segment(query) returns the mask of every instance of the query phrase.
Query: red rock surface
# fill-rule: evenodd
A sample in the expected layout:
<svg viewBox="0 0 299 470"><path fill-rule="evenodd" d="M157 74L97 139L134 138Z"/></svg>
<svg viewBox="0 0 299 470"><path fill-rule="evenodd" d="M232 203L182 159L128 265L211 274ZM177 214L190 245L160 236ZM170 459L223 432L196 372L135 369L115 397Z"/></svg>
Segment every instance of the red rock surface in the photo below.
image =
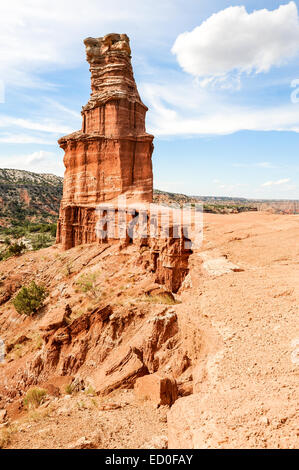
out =
<svg viewBox="0 0 299 470"><path fill-rule="evenodd" d="M78 246L64 252L60 245L1 261L1 289L11 291L10 280L20 277L24 285L34 280L45 285L49 293L43 308L33 317L17 314L11 302L5 301L0 308L0 336L6 347L5 361L0 368L0 410L6 410L11 429L0 428L0 444L2 432L12 431L10 442L4 441L4 446L14 448L69 448L88 441L101 448L164 448L167 444L171 448L298 448L298 267L297 255L298 221L295 216L254 213L228 215L205 214L205 236L201 252L194 252L189 259L189 272L177 294L173 295L176 303L169 306L170 295L154 282L156 273L144 268L151 252L148 248L142 254L135 243L120 250L117 244ZM167 405L156 408L150 400L137 400L133 388L141 376L149 378L154 375L174 378L178 386L178 398L169 410ZM22 404L24 396L32 386L48 387L46 402L31 417ZM95 282L87 292L81 290L82 279L91 280ZM65 395L65 386L69 385L76 390L73 395Z"/></svg>
<svg viewBox="0 0 299 470"><path fill-rule="evenodd" d="M147 399L156 404L157 405L172 405L176 401L178 393L177 392L177 386L176 381L172 378L166 377L162 377L157 374L151 374L138 378L135 383L135 392L136 396L140 399Z"/></svg>
<svg viewBox="0 0 299 470"><path fill-rule="evenodd" d="M62 244L63 249L69 249L80 244L119 242L123 245L134 242L144 250L148 250L147 256L143 256L144 266L156 273L156 282L166 285L167 289L176 293L188 271L188 260L191 250L185 246L185 236L173 237L173 223L170 219L166 228L161 221L162 216L156 206L151 204L153 199L153 183L152 166L153 136L145 132L145 116L147 109L140 99L132 71L129 38L123 34L109 34L102 38L88 38L84 41L86 48L86 57L90 65L92 94L89 101L82 109L83 124L81 130L60 139L59 143L65 152L64 161L65 167L64 186L57 231L57 242ZM140 216L139 211L146 217L147 237L142 237L134 232L134 237L126 233L125 237L121 237L119 226L120 217L124 217L127 226L134 224L134 215ZM108 212L112 210L115 218L110 225L114 231L112 235L110 227L104 236L98 225L105 226ZM158 236L152 236L150 227L152 222L156 227ZM118 196L124 199L124 211L120 210ZM160 235L168 227L169 237ZM153 221L150 212L154 210Z"/></svg>
<svg viewBox="0 0 299 470"><path fill-rule="evenodd" d="M151 202L153 195L153 180L151 156L153 149L153 136L146 133L145 126L145 116L147 108L142 102L138 93L133 74L131 62L129 39L125 34L109 34L100 39L88 38L84 41L86 48L86 57L90 65L92 94L89 101L82 109L82 129L60 139L59 144L65 151L64 162L66 169L64 179L64 187L59 220L57 241L62 243L66 249L81 243L90 243L95 241L95 208L97 204L107 201L113 201L121 194L125 194L129 201L140 202Z"/></svg>

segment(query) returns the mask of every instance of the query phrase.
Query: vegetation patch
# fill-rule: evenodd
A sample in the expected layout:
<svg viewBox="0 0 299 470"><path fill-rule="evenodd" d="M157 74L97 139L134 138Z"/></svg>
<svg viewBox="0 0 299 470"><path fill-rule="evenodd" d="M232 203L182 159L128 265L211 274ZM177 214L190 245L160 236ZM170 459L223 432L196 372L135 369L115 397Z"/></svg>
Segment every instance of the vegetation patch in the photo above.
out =
<svg viewBox="0 0 299 470"><path fill-rule="evenodd" d="M13 433L15 433L17 430L15 425L11 425L3 428L0 432L0 449L4 449L5 448L10 444Z"/></svg>
<svg viewBox="0 0 299 470"><path fill-rule="evenodd" d="M0 253L0 261L3 260L7 259L13 256L18 256L22 254L25 250L26 249L26 245L25 244L21 242L22 243L14 242L16 243L11 243L9 239L5 239L5 244L7 248Z"/></svg>
<svg viewBox="0 0 299 470"><path fill-rule="evenodd" d="M161 292L154 294L146 294L143 298L142 300L149 303L160 304L173 305L178 303L180 302L176 301L172 293L170 292L164 291L166 292Z"/></svg>
<svg viewBox="0 0 299 470"><path fill-rule="evenodd" d="M28 410L33 408L34 409L39 407L44 401L47 394L46 390L45 390L41 388L35 387L31 389L26 393L26 394L23 401L24 405Z"/></svg>
<svg viewBox="0 0 299 470"><path fill-rule="evenodd" d="M76 284L81 292L85 293L89 293L91 296L96 298L100 295L100 291L98 287L96 285L97 274L95 273L86 273L88 274L83 274L76 282Z"/></svg>
<svg viewBox="0 0 299 470"><path fill-rule="evenodd" d="M47 295L46 289L42 285L38 285L33 281L27 286L29 287L24 286L20 289L18 293L12 302L14 306L18 313L23 314L27 314L25 315L31 316L37 313L38 309L42 307L44 301Z"/></svg>

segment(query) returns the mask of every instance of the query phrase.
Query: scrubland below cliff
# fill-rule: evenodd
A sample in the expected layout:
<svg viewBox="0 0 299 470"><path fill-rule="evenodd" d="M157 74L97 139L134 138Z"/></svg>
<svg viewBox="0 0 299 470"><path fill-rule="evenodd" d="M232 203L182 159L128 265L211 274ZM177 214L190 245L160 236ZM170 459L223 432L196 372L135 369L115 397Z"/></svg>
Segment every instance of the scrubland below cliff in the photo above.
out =
<svg viewBox="0 0 299 470"><path fill-rule="evenodd" d="M0 365L0 445L8 448L170 448L290 448L298 446L298 361L296 357L296 343L299 339L298 316L298 216L248 212L234 215L204 214L204 244L189 257L189 273L178 293L173 296L155 282L155 274L148 264L146 250L139 250L133 245L122 247L115 244L79 246L64 253L58 245L5 260L0 263L1 286L0 301L0 335L6 346L5 362ZM140 398L134 391L135 380L151 374L158 374L176 380L179 397L171 407ZM32 281L44 285L49 294L42 309L33 318L17 313L11 301L20 287ZM24 405L25 394L34 386L45 389L47 394L39 408L28 410Z"/></svg>

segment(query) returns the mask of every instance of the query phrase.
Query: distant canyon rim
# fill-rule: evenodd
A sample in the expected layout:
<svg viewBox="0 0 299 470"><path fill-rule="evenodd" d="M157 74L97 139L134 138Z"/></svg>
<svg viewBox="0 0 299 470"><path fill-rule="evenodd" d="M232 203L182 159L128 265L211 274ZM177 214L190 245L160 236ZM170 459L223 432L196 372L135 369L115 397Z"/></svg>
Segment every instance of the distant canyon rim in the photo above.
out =
<svg viewBox="0 0 299 470"><path fill-rule="evenodd" d="M145 124L146 107L139 96L132 70L130 43L127 35L113 33L100 38L87 38L84 42L91 75L91 97L82 110L82 129L58 140L64 151L65 175L55 245L0 261L0 336L5 346L5 356L0 365L0 448L105 448L193 449L204 448L294 448L298 446L298 375L297 348L299 335L298 322L298 216L252 211L235 214L203 214L203 241L197 248L181 226L179 236L175 236L178 224L157 216L155 222L158 237L145 236L109 236L107 209L97 213L97 206L113 208L117 232L121 218L131 225L140 209L153 202L153 181L152 166L153 136L146 133ZM47 295L41 307L29 315L17 311L13 302L21 288L33 282L45 288ZM120 211L119 196L125 196L128 204ZM102 231L97 230L99 217L103 217ZM148 229L149 220L145 216L144 225ZM167 227L167 236L161 236Z"/></svg>

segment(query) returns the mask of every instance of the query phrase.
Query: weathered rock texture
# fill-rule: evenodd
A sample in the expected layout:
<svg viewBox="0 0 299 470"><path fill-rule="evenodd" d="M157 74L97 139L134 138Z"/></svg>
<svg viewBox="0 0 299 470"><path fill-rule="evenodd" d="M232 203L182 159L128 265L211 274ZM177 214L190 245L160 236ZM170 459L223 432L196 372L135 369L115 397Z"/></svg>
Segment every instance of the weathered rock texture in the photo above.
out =
<svg viewBox="0 0 299 470"><path fill-rule="evenodd" d="M0 410L7 410L4 420L14 425L3 431L11 430L9 448L68 448L83 437L94 443L93 432L102 437L99 448L164 448L168 435L168 448L298 448L298 293L298 262L293 253L299 234L298 220L293 216L253 212L229 215L205 214L206 230L201 254L194 252L189 259L189 273L175 298L179 303L167 305L172 296L154 282L155 274L145 270L138 260L151 251L140 252L134 243L121 250L117 244L79 246L63 252L60 245L10 258L1 262L0 288L12 295L20 278L25 285L34 280L45 285L49 293L43 308L35 316L18 315L10 301L3 301L0 317L0 336L5 345L5 361L0 368ZM166 434L165 405L156 409L149 400L134 400L134 383L149 381L159 400L159 382L153 382L154 376L175 378L179 397L168 412ZM23 399L28 389L36 385L48 390L47 399L33 419L23 406ZM76 391L83 387L85 391L64 398L65 387L70 385ZM94 280L93 290L81 292L83 279ZM226 260L241 269L220 271L226 255ZM88 398L92 387L99 396ZM62 396L55 398L58 388ZM151 435L143 434L152 428Z"/></svg>
<svg viewBox="0 0 299 470"><path fill-rule="evenodd" d="M153 136L145 132L145 116L147 108L142 102L138 93L132 70L129 39L125 34L109 34L102 38L87 38L85 41L87 60L90 64L92 93L87 105L82 108L83 125L81 130L60 139L59 144L65 151L64 162L66 169L64 179L64 186L57 231L57 241L66 250L78 245L98 242L107 243L115 240L123 244L134 243L144 250L149 250L144 259L145 266L156 273L156 281L165 285L170 290L176 293L188 271L188 260L191 250L185 243L185 237L181 235L174 237L174 222L163 223L158 212L152 219L149 209L143 210L145 204L151 205L153 198L153 183L152 166ZM119 234L119 218L123 216L127 226L134 224L142 209L147 227L146 237L135 234L133 238L126 232L125 238ZM98 228L106 217L110 207L116 217L111 226L118 232L111 235L109 227L105 235ZM120 195L125 204L121 215L119 208L119 199ZM150 235L150 224L155 224L155 236ZM169 236L160 236L166 227Z"/></svg>
<svg viewBox="0 0 299 470"><path fill-rule="evenodd" d="M177 390L177 386L176 382L173 378L169 377L162 377L156 373L154 374L146 375L141 377L136 380L134 388L136 396L140 399L146 399L151 401L157 405L172 405L176 400L178 396Z"/></svg>
<svg viewBox="0 0 299 470"><path fill-rule="evenodd" d="M87 105L82 108L83 121L81 130L61 138L58 144L65 150L64 163L66 168L57 239L67 249L78 244L96 242L95 225L95 208L99 203L116 200L117 196L123 193L130 202L151 202L153 197L153 181L151 156L153 149L153 136L145 132L145 116L147 108L142 102L138 93L131 64L129 38L124 34L109 34L102 38L88 38L84 41L86 48L86 57L90 65L92 93Z"/></svg>

